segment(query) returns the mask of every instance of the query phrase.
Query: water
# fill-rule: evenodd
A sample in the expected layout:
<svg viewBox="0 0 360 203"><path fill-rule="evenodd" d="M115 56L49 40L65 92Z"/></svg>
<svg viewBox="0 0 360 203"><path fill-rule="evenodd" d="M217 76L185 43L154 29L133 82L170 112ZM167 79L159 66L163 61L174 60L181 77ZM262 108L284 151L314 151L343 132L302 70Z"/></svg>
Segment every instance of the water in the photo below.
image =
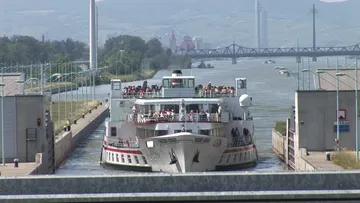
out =
<svg viewBox="0 0 360 203"><path fill-rule="evenodd" d="M279 74L277 70L273 70L275 66L282 66L290 69L295 72L297 69L295 59L276 59L277 64L262 64L267 59L259 60L243 60L232 66L231 61L214 61L210 63L216 67L213 69L199 69L183 70L183 75L190 74L196 76L196 84L206 84L211 81L212 84L225 85L234 85L236 77L245 77L248 81L248 93L253 99L252 116L254 117L255 125L256 144L259 154L259 163L256 167L244 170L269 171L273 171L284 170L285 166L276 156L272 151L271 132L276 120L284 120L290 115L291 107L294 103L294 98L298 83L294 77L288 77ZM130 173L126 172L103 168L99 163L104 127L104 123L99 126L97 130L90 134L88 138L79 143L78 147L71 153L67 161L55 173L65 175L92 174L109 174ZM110 89L109 85L103 85L96 88L97 99L105 99ZM148 80L148 84L160 84L161 78L165 75L170 75L172 71L159 71L153 79ZM311 65L325 67L324 60ZM142 82L130 82L129 84L142 84ZM60 98L64 98L65 93L61 93ZM83 91L80 88L79 95ZM59 98L55 94L54 99ZM69 98L70 93L67 93Z"/></svg>

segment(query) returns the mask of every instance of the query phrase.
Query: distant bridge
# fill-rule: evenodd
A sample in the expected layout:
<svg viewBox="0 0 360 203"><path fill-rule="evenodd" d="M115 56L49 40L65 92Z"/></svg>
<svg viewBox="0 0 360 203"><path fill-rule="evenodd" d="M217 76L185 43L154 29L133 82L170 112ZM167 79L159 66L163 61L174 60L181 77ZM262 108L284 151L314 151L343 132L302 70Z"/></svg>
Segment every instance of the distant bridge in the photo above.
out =
<svg viewBox="0 0 360 203"><path fill-rule="evenodd" d="M213 58L233 58L231 59L246 57L313 57L336 56L352 56L360 55L360 44L350 46L338 47L311 47L273 48L249 48L237 45L238 44L232 44L226 47L215 49L198 49L186 51L179 51L178 54L183 55L189 55L192 59Z"/></svg>

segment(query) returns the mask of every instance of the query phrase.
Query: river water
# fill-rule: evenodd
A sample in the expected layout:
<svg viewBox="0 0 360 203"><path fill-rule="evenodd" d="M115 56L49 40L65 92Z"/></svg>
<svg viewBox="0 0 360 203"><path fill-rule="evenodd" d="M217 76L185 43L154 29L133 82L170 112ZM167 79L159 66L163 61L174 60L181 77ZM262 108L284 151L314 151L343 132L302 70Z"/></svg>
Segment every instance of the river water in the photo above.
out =
<svg viewBox="0 0 360 203"><path fill-rule="evenodd" d="M276 58L276 64L263 64L265 59L247 60L238 61L238 64L232 66L231 61L216 61L206 62L211 64L216 68L212 69L199 69L183 70L183 75L190 74L196 76L196 84L206 84L211 81L212 84L225 85L235 85L235 78L244 77L248 79L248 93L253 99L252 115L255 122L255 130L256 144L259 154L259 164L252 168L243 170L268 171L272 171L285 170L285 166L276 156L272 151L271 132L276 120L284 120L290 115L291 107L294 103L294 97L298 84L298 80L294 77L286 77L286 75L280 75L278 70L274 70L274 66L283 66L297 73L297 66L294 58ZM57 171L56 174L67 175L92 174L100 175L103 174L119 174L128 172L104 168L99 163L100 153L103 140L104 122L92 133L85 140L81 141L77 147ZM97 99L105 99L110 89L109 84L96 87L96 95ZM160 84L163 76L171 74L171 71L159 71L154 78L148 80L148 84ZM325 59L318 59L319 61L310 64L310 69L315 70L315 68L324 68L326 65ZM310 75L311 86L313 86L313 76L310 74L303 78L308 81ZM142 84L142 81L126 83L127 84ZM308 89L309 84L305 83L304 88ZM65 93L61 93L60 98L64 98ZM85 92L80 88L77 93ZM300 89L302 89L302 82L300 79ZM54 99L59 98L55 94ZM334 63L334 59L330 62ZM67 93L69 98L70 93ZM305 68L307 68L307 62Z"/></svg>

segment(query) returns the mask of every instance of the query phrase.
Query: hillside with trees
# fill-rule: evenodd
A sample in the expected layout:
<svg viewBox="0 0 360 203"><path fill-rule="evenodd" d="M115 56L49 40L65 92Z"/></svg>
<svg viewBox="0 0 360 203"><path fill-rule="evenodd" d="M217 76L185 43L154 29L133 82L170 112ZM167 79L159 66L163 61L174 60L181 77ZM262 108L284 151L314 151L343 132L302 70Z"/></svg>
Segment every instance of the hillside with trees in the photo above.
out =
<svg viewBox="0 0 360 203"><path fill-rule="evenodd" d="M146 42L141 37L126 35L119 35L121 36L114 37L107 40L104 47L101 51L99 59L99 63L101 67L108 67L107 70L111 75L135 75L141 77L145 70L155 72L158 70L167 69L171 65L175 65L179 68L188 68L191 64L191 59L183 56L174 56L170 49L164 49L161 42L158 39L154 38Z"/></svg>
<svg viewBox="0 0 360 203"><path fill-rule="evenodd" d="M103 49L99 49L99 54L98 61L99 67L108 67L101 73L106 76L103 79L108 81L108 79L122 75L131 76L127 81L152 77L157 70L166 69L172 64L176 65L180 68L189 67L191 62L190 58L179 56L173 56L170 49L164 49L162 43L157 39L152 39L146 42L141 37L126 35L121 35L107 40ZM52 73L69 71L69 69L62 68L71 61L89 61L88 47L85 43L68 38L69 39L58 41L41 41L29 36L22 36L19 35L10 37L0 37L0 63L2 67L31 65L29 64L52 63Z"/></svg>

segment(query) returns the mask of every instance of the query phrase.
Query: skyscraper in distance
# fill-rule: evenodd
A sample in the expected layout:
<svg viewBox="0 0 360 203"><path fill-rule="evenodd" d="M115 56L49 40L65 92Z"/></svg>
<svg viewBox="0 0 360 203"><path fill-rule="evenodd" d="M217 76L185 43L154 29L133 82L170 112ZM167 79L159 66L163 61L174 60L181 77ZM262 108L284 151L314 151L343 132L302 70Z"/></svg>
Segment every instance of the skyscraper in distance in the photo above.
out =
<svg viewBox="0 0 360 203"><path fill-rule="evenodd" d="M256 35L255 42L255 47L260 48L260 5L259 0L255 0L255 37Z"/></svg>
<svg viewBox="0 0 360 203"><path fill-rule="evenodd" d="M261 7L260 16L260 48L268 48L268 17L267 10L265 8Z"/></svg>
<svg viewBox="0 0 360 203"><path fill-rule="evenodd" d="M255 0L255 34L256 38L255 43L255 47L260 48L268 48L268 15L267 10L263 7L261 5L259 1L260 0Z"/></svg>

